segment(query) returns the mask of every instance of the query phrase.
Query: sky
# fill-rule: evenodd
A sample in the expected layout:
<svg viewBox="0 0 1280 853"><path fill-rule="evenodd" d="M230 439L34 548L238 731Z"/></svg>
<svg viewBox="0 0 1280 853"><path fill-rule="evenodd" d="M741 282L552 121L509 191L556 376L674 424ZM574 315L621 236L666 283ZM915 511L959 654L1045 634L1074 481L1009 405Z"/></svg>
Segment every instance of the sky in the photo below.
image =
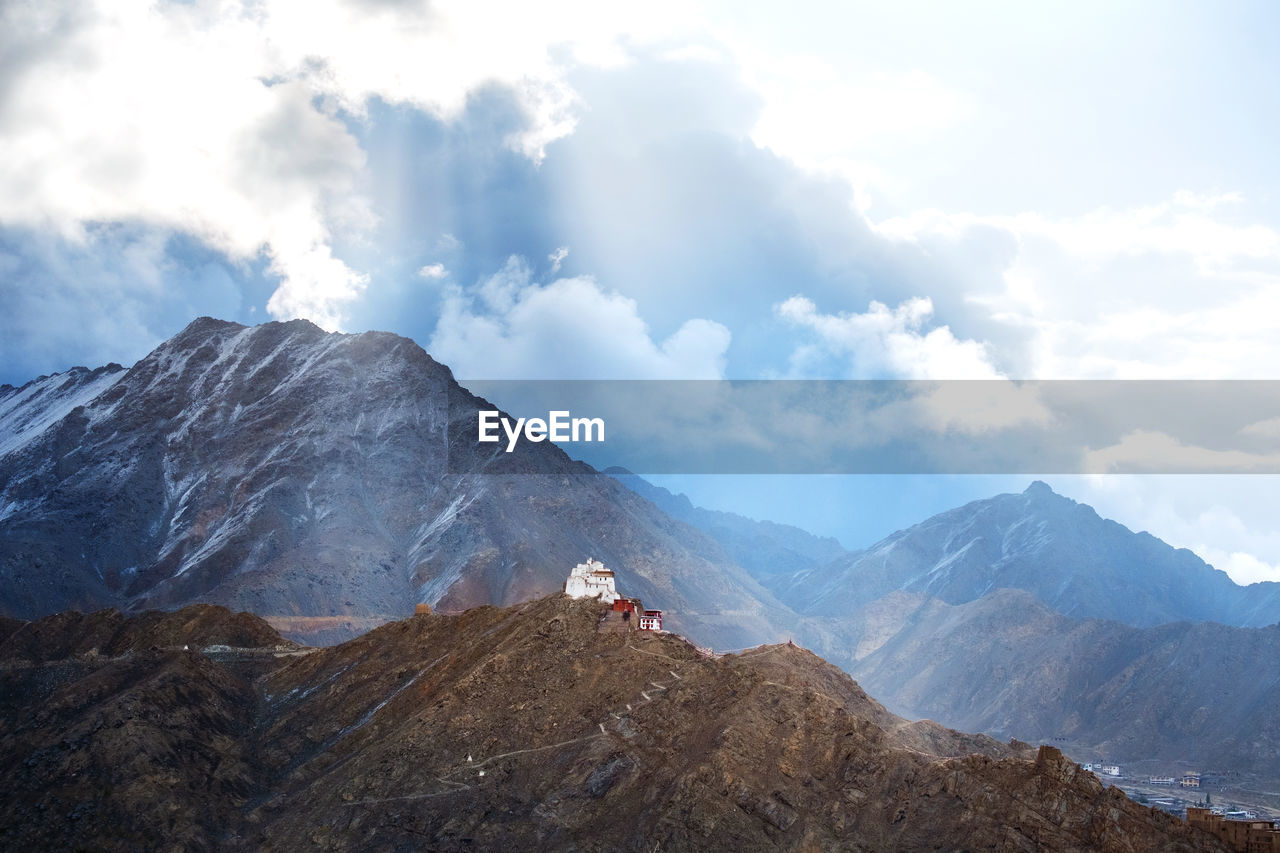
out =
<svg viewBox="0 0 1280 853"><path fill-rule="evenodd" d="M1280 67L1268 36L1280 30L1280 9L1270 2L876 3L465 3L368 0L7 3L0 9L0 381L15 384L78 364L131 363L200 314L251 323L304 316L333 331L390 330L415 339L462 380L548 378L1280 379L1280 162ZM1056 488L1123 522L1194 550L1241 581L1280 579L1280 523L1258 509L1277 502L1270 477L1050 478ZM692 478L664 483L717 506L806 523L856 546L962 501L1024 487L1026 478L798 480L753 488Z"/></svg>

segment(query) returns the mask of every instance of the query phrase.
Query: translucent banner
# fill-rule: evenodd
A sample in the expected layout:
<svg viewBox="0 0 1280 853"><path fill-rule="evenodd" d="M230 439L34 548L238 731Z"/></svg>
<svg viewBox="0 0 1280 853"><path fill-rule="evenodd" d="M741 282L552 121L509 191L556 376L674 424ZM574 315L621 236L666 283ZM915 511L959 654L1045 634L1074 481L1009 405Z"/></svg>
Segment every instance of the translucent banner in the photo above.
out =
<svg viewBox="0 0 1280 853"><path fill-rule="evenodd" d="M450 471L534 472L540 468L524 450L548 442L600 470L616 467L647 474L1019 474L1280 473L1280 381L870 381L467 381L470 393L450 398Z"/></svg>

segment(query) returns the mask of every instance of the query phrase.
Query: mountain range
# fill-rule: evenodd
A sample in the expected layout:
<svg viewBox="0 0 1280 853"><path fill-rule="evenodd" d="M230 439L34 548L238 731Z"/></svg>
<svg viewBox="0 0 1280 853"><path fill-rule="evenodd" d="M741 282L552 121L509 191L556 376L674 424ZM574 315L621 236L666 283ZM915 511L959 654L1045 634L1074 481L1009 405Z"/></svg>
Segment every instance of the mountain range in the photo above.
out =
<svg viewBox="0 0 1280 853"><path fill-rule="evenodd" d="M1275 582L1241 587L1185 549L1175 549L1147 533L1136 533L1035 481L1022 494L1004 494L949 510L857 552L846 552L824 562L805 553L824 541L777 525L681 507L680 497L633 477L619 476L665 508L671 506L710 535L723 538L727 551L785 529L771 544L756 544L760 554L784 554L774 565L790 565L795 571L755 571L760 581L803 618L800 636L895 711L913 718L931 718L961 729L1063 744L1081 756L1126 760L1158 759L1240 770L1274 778L1280 765L1280 623Z"/></svg>
<svg viewBox="0 0 1280 853"><path fill-rule="evenodd" d="M1022 589L1065 616L1114 620L1142 628L1177 621L1211 621L1244 627L1260 627L1280 622L1280 583L1268 582L1242 587L1186 549L1175 549L1147 532L1135 533L1115 521L1102 518L1090 507L1055 493L1048 485L1036 480L1022 494L1006 494L966 504L891 535L865 550L839 557L772 586L781 599L802 614L833 615L870 602L896 590L920 593L952 605L970 602L1000 588Z"/></svg>
<svg viewBox="0 0 1280 853"><path fill-rule="evenodd" d="M522 443L510 455L474 442L476 411L495 407L463 389L448 370L407 339L384 333L332 335L302 320L248 327L202 317L132 367L79 368L0 390L0 613L26 620L65 610L173 608L201 601L257 613L298 641L335 642L411 612L420 601L444 611L523 602L561 589L568 568L592 555L617 572L619 589L667 612L668 626L704 646L731 650L793 637L858 678L895 713L1034 741L1055 738L1111 757L1207 761L1259 771L1274 767L1280 736L1280 635L1280 584L1240 587L1192 554L1108 520L1042 484L949 510L858 552L792 527L704 509L624 471L600 474L548 443Z"/></svg>

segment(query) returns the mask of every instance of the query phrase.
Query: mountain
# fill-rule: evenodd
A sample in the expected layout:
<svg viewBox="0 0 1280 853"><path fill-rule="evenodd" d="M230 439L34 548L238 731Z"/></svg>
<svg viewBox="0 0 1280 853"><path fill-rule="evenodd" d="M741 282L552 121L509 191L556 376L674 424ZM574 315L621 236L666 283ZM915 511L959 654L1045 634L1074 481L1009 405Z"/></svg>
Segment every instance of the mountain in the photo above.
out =
<svg viewBox="0 0 1280 853"><path fill-rule="evenodd" d="M283 650L267 636L254 648L185 650L169 635L147 650L34 661L0 648L0 767L8 786L0 808L0 844L7 849L355 849L722 850L906 850L929 849L1190 851L1224 849L1214 838L1107 788L1049 746L1032 758L1025 747L897 718L869 698L848 676L797 646L765 646L743 655L711 656L676 636L599 631L603 605L554 596L503 609L488 607L396 621L335 648ZM78 631L100 617L27 626L68 650L86 646Z"/></svg>
<svg viewBox="0 0 1280 853"><path fill-rule="evenodd" d="M611 468L604 471L673 517L700 529L716 540L737 563L763 582L790 577L804 570L827 564L849 553L835 538L817 536L794 526L763 520L756 520L733 513L707 509L695 506L686 495L673 493L621 468Z"/></svg>
<svg viewBox="0 0 1280 853"><path fill-rule="evenodd" d="M1127 761L1155 759L1231 768L1273 778L1280 761L1280 626L1243 628L1187 619L1234 614L1240 622L1263 621L1275 584L1239 587L1187 551L1174 549L1147 534L1135 534L1037 482L1020 495L1002 495L943 513L860 552L819 565L801 547L788 552L786 542L821 543L814 537L727 514L702 510L632 475L620 478L662 507L713 535L767 586L806 616L796 635L849 673L892 709L909 717L937 719L952 727L1033 741L1061 743L1080 753ZM1111 619L1067 617L1089 611L1107 613ZM763 568L747 554L753 547L766 560ZM769 538L779 528L789 539Z"/></svg>
<svg viewBox="0 0 1280 853"><path fill-rule="evenodd" d="M333 640L352 635L349 626L408 615L418 601L449 609L524 601L560 589L570 567L592 555L617 571L621 589L667 611L672 625L704 643L730 649L787 636L792 623L785 609L708 536L668 516L634 493L548 444L522 443L509 455L474 442L476 411L492 406L459 387L449 371L408 339L385 333L330 334L305 321L245 326L202 317L130 368L78 369L0 390L0 612L26 619L68 609L173 607L207 601L277 619L297 636Z"/></svg>
<svg viewBox="0 0 1280 853"><path fill-rule="evenodd" d="M859 660L837 660L876 696L901 713L944 721L947 725L1038 742L1062 742L1072 749L1125 762L1156 759L1250 772L1273 779L1280 764L1280 624L1264 628L1236 628L1213 623L1175 623L1139 629L1113 621L1072 619L1055 612L1022 590L998 590L974 601L952 606L937 599L894 599L899 622L891 637Z"/></svg>
<svg viewBox="0 0 1280 853"><path fill-rule="evenodd" d="M836 616L877 600L896 590L923 594L953 605L974 601L998 588L1024 589L1061 614L1079 618L1112 619L1138 628L1180 621L1213 621L1235 626L1258 627L1280 622L1280 583L1268 582L1242 587L1186 549L1176 549L1147 533L1134 533L1118 523L1099 517L1092 508L1055 493L1039 480L1021 494L1004 494L947 511L892 535L873 546L785 579L761 576L779 598L802 614Z"/></svg>

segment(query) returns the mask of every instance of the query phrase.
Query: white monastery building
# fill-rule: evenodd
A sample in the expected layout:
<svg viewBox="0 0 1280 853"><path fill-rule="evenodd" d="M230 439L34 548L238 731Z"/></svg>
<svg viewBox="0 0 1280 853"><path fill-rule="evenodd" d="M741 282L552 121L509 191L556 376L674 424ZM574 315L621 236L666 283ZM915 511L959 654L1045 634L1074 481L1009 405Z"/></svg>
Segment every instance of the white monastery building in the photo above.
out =
<svg viewBox="0 0 1280 853"><path fill-rule="evenodd" d="M572 598L596 598L607 603L617 601L620 597L616 591L614 573L597 560L590 558L584 563L580 563L572 569L565 585L565 593Z"/></svg>
<svg viewBox="0 0 1280 853"><path fill-rule="evenodd" d="M645 610L640 599L624 597L618 594L615 584L615 573L593 558L589 558L585 563L579 564L572 569L565 583L565 594L574 599L593 598L611 605L610 609L601 619L601 630L624 632L634 630L663 632L663 614L661 610Z"/></svg>

